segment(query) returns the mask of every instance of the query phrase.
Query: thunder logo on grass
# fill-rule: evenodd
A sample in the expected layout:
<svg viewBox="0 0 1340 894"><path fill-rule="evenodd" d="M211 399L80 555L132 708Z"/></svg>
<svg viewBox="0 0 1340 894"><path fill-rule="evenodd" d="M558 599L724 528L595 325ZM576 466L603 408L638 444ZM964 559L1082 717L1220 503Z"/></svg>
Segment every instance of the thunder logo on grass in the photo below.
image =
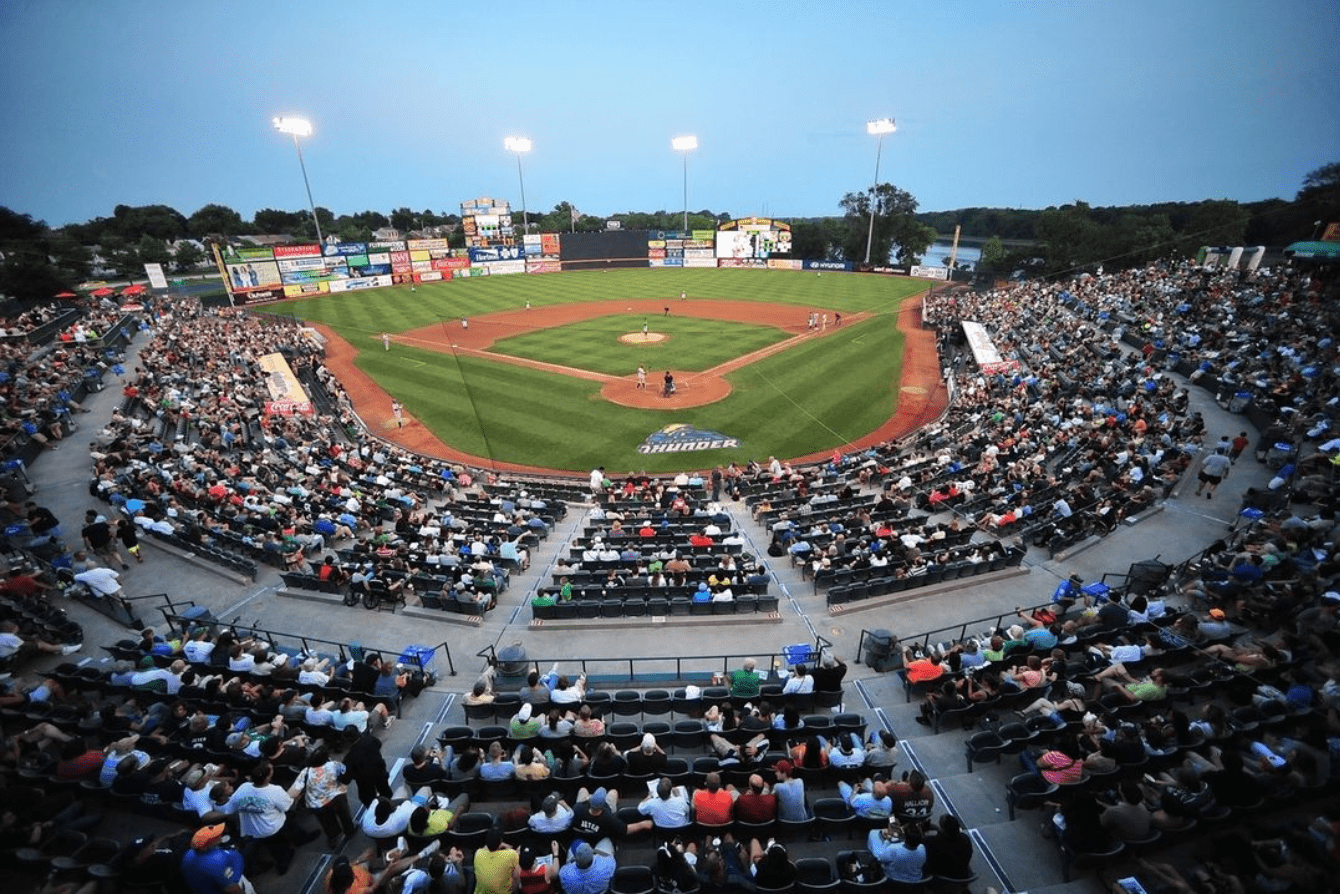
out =
<svg viewBox="0 0 1340 894"><path fill-rule="evenodd" d="M642 454L683 452L738 447L741 445L738 439L728 437L720 433L696 428L687 424L680 423L668 425L656 432L650 434L642 444L638 446L637 451Z"/></svg>

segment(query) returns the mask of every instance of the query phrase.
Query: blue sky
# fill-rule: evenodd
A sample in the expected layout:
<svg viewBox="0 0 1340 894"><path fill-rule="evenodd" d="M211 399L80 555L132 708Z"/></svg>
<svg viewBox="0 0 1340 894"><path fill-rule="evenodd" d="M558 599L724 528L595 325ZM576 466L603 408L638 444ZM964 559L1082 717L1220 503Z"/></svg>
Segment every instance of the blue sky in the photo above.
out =
<svg viewBox="0 0 1340 894"><path fill-rule="evenodd" d="M588 214L682 209L683 173L670 138L695 133L701 144L688 160L689 208L783 217L835 214L843 193L868 188L874 176L876 140L864 132L868 118L894 116L899 132L885 139L879 177L911 191L924 211L976 206L1039 208L1080 199L1102 205L1178 200L1292 198L1307 171L1340 159L1340 111L1334 78L1340 69L1340 2L1177 0L1109 2L812 2L515 0L507 4L294 2L7 0L0 4L0 80L7 103L0 139L0 203L56 225L110 214L116 204L166 203L187 214L209 202L227 204L248 217L259 208L301 209L306 203L293 144L270 127L275 114L304 115L316 126L303 148L316 202L340 213L405 206L454 212L464 199L488 195L520 204L516 161L501 145L507 135L529 136L535 148L524 160L527 207L536 212L566 199Z"/></svg>

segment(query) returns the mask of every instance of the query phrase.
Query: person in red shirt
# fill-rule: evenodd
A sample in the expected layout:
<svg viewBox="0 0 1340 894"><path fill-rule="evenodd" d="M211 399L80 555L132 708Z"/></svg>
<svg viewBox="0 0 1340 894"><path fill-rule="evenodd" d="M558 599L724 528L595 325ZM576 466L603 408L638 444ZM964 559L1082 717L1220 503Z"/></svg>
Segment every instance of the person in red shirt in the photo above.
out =
<svg viewBox="0 0 1340 894"><path fill-rule="evenodd" d="M738 792L732 787L722 787L720 773L712 772L705 777L705 787L695 792L693 798L693 805L696 821L701 824L712 826L727 825L731 823L734 803Z"/></svg>
<svg viewBox="0 0 1340 894"><path fill-rule="evenodd" d="M941 656L933 654L924 658L914 658L910 648L906 648L903 653L904 673L909 683L917 683L939 679L944 673Z"/></svg>
<svg viewBox="0 0 1340 894"><path fill-rule="evenodd" d="M762 777L758 773L750 776L748 789L736 798L734 808L734 818L739 821L758 824L772 822L777 818L778 812L777 798L766 785Z"/></svg>
<svg viewBox="0 0 1340 894"><path fill-rule="evenodd" d="M1245 430L1232 440L1229 455L1231 464L1235 464L1240 455L1244 452L1250 442Z"/></svg>
<svg viewBox="0 0 1340 894"><path fill-rule="evenodd" d="M102 750L91 747L83 737L77 737L68 741L62 749L61 758L56 767L57 778L68 780L96 779L103 763L105 755Z"/></svg>

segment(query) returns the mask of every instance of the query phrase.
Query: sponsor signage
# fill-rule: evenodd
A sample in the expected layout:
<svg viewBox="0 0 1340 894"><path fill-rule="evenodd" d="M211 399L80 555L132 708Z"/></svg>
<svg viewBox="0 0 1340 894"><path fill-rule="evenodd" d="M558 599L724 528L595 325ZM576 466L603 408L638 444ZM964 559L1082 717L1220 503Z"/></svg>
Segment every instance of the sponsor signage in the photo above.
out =
<svg viewBox="0 0 1340 894"><path fill-rule="evenodd" d="M273 260L275 256L274 250L267 247L233 247L229 246L223 252L224 261L231 263L238 261Z"/></svg>
<svg viewBox="0 0 1340 894"><path fill-rule="evenodd" d="M557 258L560 254L560 236L557 234L541 234L541 238L542 252L543 256Z"/></svg>
<svg viewBox="0 0 1340 894"><path fill-rule="evenodd" d="M390 264L367 264L355 266L351 264L350 271L352 275L361 277L385 275L392 273L392 268Z"/></svg>
<svg viewBox="0 0 1340 894"><path fill-rule="evenodd" d="M167 281L161 263L148 263L144 265L151 288L156 289L168 289Z"/></svg>
<svg viewBox="0 0 1340 894"><path fill-rule="evenodd" d="M292 371L282 354L276 352L260 356L258 360L270 398L265 404L265 412L286 415L300 414L311 415L313 410L309 397Z"/></svg>
<svg viewBox="0 0 1340 894"><path fill-rule="evenodd" d="M907 276L909 273L909 267L905 266L876 266L871 268L870 272L889 275L900 275Z"/></svg>
<svg viewBox="0 0 1340 894"><path fill-rule="evenodd" d="M739 440L714 431L701 429L685 424L679 423L669 425L647 436L643 443L636 448L639 454L675 453L740 447Z"/></svg>
<svg viewBox="0 0 1340 894"><path fill-rule="evenodd" d="M445 279L450 279L451 275L450 271L445 272L439 271L431 271L427 273L416 274L414 279L418 282L432 282L441 281Z"/></svg>
<svg viewBox="0 0 1340 894"><path fill-rule="evenodd" d="M648 249L664 249L666 246L666 240L659 239L657 240L648 240Z"/></svg>
<svg viewBox="0 0 1340 894"><path fill-rule="evenodd" d="M677 257L668 257L662 260L662 266L667 267L684 267L684 262L683 258Z"/></svg>
<svg viewBox="0 0 1340 894"><path fill-rule="evenodd" d="M383 287L392 285L392 280L390 276L371 277L333 281L328 284L331 292L335 293L358 290Z"/></svg>
<svg viewBox="0 0 1340 894"><path fill-rule="evenodd" d="M688 268L715 268L717 265L717 259L709 254L709 257L691 257L687 256L682 259L682 266Z"/></svg>
<svg viewBox="0 0 1340 894"><path fill-rule="evenodd" d="M238 291L279 285L281 281L280 271L275 261L254 261L243 263L226 265L228 280L233 290Z"/></svg>
<svg viewBox="0 0 1340 894"><path fill-rule="evenodd" d="M490 271L487 266L472 266L453 271L453 278L470 278L484 276L488 275Z"/></svg>
<svg viewBox="0 0 1340 894"><path fill-rule="evenodd" d="M447 239L436 238L432 239L427 239L409 240L407 244L407 248L412 251L420 250L424 251L435 250L449 250L449 244Z"/></svg>
<svg viewBox="0 0 1340 894"><path fill-rule="evenodd" d="M765 259L757 258L720 258L718 266L722 268L766 268L767 264Z"/></svg>
<svg viewBox="0 0 1340 894"><path fill-rule="evenodd" d="M410 259L415 262L431 260L431 256L430 251L411 248L409 252Z"/></svg>
<svg viewBox="0 0 1340 894"><path fill-rule="evenodd" d="M803 267L802 261L791 259L768 259L767 264L768 268L773 269L796 270L801 270Z"/></svg>
<svg viewBox="0 0 1340 894"><path fill-rule="evenodd" d="M712 248L684 248L684 258L706 258L715 259L715 253Z"/></svg>
<svg viewBox="0 0 1340 894"><path fill-rule="evenodd" d="M536 274L561 272L561 262L557 260L527 260L526 265L526 272Z"/></svg>
<svg viewBox="0 0 1340 894"><path fill-rule="evenodd" d="M663 258L667 255L665 249L658 249L654 248L648 250L648 257L654 259Z"/></svg>
<svg viewBox="0 0 1340 894"><path fill-rule="evenodd" d="M917 265L910 266L910 276L914 277L944 280L948 279L948 268L941 266Z"/></svg>
<svg viewBox="0 0 1340 894"><path fill-rule="evenodd" d="M410 265L410 256L408 251L394 251L390 253L390 260L393 270L400 271L409 269Z"/></svg>
<svg viewBox="0 0 1340 894"><path fill-rule="evenodd" d="M329 292L329 283L324 282L316 282L288 285L284 286L283 291L284 295L288 297L295 297L312 296Z"/></svg>
<svg viewBox="0 0 1340 894"><path fill-rule="evenodd" d="M715 240L715 230L707 229L696 229L691 232L692 240L707 245L712 245Z"/></svg>
<svg viewBox="0 0 1340 894"><path fill-rule="evenodd" d="M320 257L322 253L319 244L304 244L302 245L278 245L273 248L273 257L278 258Z"/></svg>
<svg viewBox="0 0 1340 894"><path fill-rule="evenodd" d="M368 243L360 242L353 242L351 243L340 243L326 246L324 252L325 256L338 256L359 255L366 254L368 250Z"/></svg>
<svg viewBox="0 0 1340 894"><path fill-rule="evenodd" d="M279 260L277 263L279 271L284 273L303 270L323 270L327 267L325 259L320 257L299 258Z"/></svg>
<svg viewBox="0 0 1340 894"><path fill-rule="evenodd" d="M805 270L814 270L849 271L853 268L849 262L845 262L821 260L806 260L803 262Z"/></svg>
<svg viewBox="0 0 1340 894"><path fill-rule="evenodd" d="M251 290L237 294L245 300L245 303L258 303L277 300L287 297L284 289L277 288L264 288Z"/></svg>
<svg viewBox="0 0 1340 894"><path fill-rule="evenodd" d="M375 264L385 264L389 265L391 262L391 256L390 252L370 252L368 256L368 263Z"/></svg>
<svg viewBox="0 0 1340 894"><path fill-rule="evenodd" d="M489 262L483 265L488 269L491 275L517 274L526 272L526 262L523 260L510 260L506 261L501 261Z"/></svg>
<svg viewBox="0 0 1340 894"><path fill-rule="evenodd" d="M485 247L471 248L468 253L473 264L502 261L513 261L522 258L521 248L514 246L495 246L493 247Z"/></svg>
<svg viewBox="0 0 1340 894"><path fill-rule="evenodd" d="M411 262L410 269L414 272L428 272L434 269L432 260L425 259L423 260L415 260Z"/></svg>
<svg viewBox="0 0 1340 894"><path fill-rule="evenodd" d="M407 248L406 243L402 240L394 240L392 241L376 241L368 243L368 247L370 251L382 250L383 251L403 251Z"/></svg>

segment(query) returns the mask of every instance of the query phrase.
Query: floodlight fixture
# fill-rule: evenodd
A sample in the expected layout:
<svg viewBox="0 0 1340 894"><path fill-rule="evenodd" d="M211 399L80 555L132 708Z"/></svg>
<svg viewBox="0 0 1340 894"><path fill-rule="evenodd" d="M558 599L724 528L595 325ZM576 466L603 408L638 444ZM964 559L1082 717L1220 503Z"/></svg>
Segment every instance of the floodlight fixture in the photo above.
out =
<svg viewBox="0 0 1340 894"><path fill-rule="evenodd" d="M522 231L523 235L528 232L528 223L524 187L524 177L522 169L522 155L532 150L532 142L529 138L521 137L505 137L504 142L505 151L516 152L523 213L523 226Z"/></svg>
<svg viewBox="0 0 1340 894"><path fill-rule="evenodd" d="M311 122L305 118L289 116L272 118L273 125L277 131L291 136L297 153L312 216L319 244L324 244L319 222L312 195L298 138L311 136L313 129Z"/></svg>
<svg viewBox="0 0 1340 894"><path fill-rule="evenodd" d="M867 122L867 133L878 137L874 184L871 191L870 219L869 223L865 256L865 264L869 266L872 247L874 222L877 204L877 193L879 169L883 138L887 134L896 132L896 125L893 118L879 118Z"/></svg>
<svg viewBox="0 0 1340 894"><path fill-rule="evenodd" d="M672 149L683 153L683 190L684 198L683 231L686 237L689 231L687 220L687 209L688 205L687 194L687 160L689 152L698 148L698 140L696 136L688 135L672 138Z"/></svg>

